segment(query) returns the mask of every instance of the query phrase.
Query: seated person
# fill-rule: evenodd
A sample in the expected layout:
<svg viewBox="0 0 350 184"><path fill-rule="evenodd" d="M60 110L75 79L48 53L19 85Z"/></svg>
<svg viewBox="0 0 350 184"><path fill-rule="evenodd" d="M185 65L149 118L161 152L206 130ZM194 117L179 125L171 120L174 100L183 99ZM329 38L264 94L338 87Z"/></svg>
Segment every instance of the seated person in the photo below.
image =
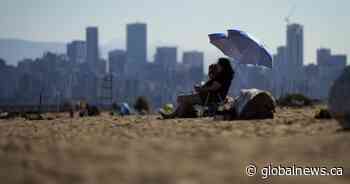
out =
<svg viewBox="0 0 350 184"><path fill-rule="evenodd" d="M207 105L209 99L211 103L217 103L225 99L230 88L231 82L234 76L234 72L229 60L225 58L220 58L216 64L210 65L209 70L209 80L202 86L194 86L196 92L195 94L189 95L178 96L177 100L178 106L174 112L170 114L167 114L162 111L160 113L164 119L177 118L182 118L193 117L195 113L194 112L194 105Z"/></svg>

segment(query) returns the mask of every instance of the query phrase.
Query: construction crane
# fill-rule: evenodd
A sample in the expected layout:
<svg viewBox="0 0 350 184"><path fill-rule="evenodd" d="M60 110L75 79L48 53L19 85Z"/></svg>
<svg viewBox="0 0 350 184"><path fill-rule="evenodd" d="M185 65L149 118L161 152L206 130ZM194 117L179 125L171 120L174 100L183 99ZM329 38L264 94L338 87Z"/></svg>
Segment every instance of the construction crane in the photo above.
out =
<svg viewBox="0 0 350 184"><path fill-rule="evenodd" d="M288 26L290 23L290 19L294 12L295 12L296 7L297 6L293 5L290 10L286 17L285 16L285 21L287 24Z"/></svg>

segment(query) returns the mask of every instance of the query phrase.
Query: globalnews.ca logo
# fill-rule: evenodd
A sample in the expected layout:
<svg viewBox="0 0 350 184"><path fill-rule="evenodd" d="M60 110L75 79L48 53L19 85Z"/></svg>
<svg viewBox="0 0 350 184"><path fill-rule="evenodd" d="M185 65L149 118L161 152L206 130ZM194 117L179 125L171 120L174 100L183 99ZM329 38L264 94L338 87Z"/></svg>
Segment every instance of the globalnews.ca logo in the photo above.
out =
<svg viewBox="0 0 350 184"><path fill-rule="evenodd" d="M281 165L275 166L271 163L269 165L260 169L254 164L250 164L247 166L245 171L247 176L254 176L257 174L261 174L262 178L263 179L267 179L271 176L342 176L344 171L343 167L335 167L327 168L329 167L308 166L298 166L294 164L291 166L285 166Z"/></svg>

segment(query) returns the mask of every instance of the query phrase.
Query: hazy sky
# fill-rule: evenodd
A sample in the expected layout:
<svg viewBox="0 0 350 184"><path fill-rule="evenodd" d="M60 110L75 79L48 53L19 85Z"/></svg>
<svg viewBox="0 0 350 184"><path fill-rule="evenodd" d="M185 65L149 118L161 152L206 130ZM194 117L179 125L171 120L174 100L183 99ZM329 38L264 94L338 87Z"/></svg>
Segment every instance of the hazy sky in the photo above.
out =
<svg viewBox="0 0 350 184"><path fill-rule="evenodd" d="M66 42L75 39L85 39L85 26L95 25L99 27L101 44L105 44L113 40L118 40L123 43L115 44L125 47L125 24L136 21L148 23L148 37L150 50L159 45L175 45L180 47L180 51L184 50L201 50L205 52L208 60L212 60L221 54L212 46L208 42L207 33L222 32L230 28L237 28L247 31L265 43L273 53L278 45L285 44L285 24L284 19L292 7L296 7L295 11L291 18L293 22L303 23L305 31L305 62L314 62L316 49L322 46L332 48L334 53L345 53L350 55L349 41L350 25L350 0L217 0L213 1L197 0L85 0L1 0L0 13L0 38L20 38L29 40ZM152 59L154 53L148 57Z"/></svg>

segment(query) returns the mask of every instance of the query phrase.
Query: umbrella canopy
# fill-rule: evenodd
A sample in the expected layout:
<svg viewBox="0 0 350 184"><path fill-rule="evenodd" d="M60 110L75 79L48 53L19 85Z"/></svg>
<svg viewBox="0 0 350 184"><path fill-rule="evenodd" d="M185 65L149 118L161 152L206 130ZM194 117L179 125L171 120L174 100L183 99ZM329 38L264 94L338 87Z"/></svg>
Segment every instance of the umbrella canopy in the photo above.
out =
<svg viewBox="0 0 350 184"><path fill-rule="evenodd" d="M272 56L264 46L256 39L247 33L239 30L231 29L233 30L227 30L228 34L220 33L209 34L209 39L211 44L212 44L222 51L226 56L230 57L239 62L239 64L248 64L264 66L272 69Z"/></svg>

